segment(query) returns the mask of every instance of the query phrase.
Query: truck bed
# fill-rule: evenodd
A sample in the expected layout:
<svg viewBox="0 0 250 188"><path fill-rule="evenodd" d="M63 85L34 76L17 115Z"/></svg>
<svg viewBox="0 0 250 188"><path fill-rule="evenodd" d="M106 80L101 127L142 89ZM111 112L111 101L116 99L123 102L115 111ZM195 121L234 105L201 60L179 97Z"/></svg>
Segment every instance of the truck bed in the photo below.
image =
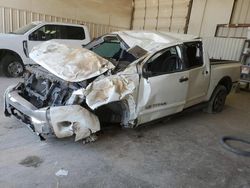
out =
<svg viewBox="0 0 250 188"><path fill-rule="evenodd" d="M209 88L207 98L208 99L210 98L214 90L218 84L222 79L230 79L232 86L236 84L239 80L240 76L240 70L241 64L237 61L224 61L226 60L214 61L213 60L210 62L211 68L210 66L211 75Z"/></svg>
<svg viewBox="0 0 250 188"><path fill-rule="evenodd" d="M215 59L210 59L210 65L226 64L235 63L239 63L241 62L231 60L227 60Z"/></svg>

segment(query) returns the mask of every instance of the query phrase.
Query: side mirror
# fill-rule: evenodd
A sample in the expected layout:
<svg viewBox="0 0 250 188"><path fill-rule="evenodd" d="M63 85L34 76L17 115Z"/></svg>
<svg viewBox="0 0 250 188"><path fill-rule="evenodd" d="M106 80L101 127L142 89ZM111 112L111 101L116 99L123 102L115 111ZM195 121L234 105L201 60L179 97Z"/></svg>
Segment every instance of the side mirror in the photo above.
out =
<svg viewBox="0 0 250 188"><path fill-rule="evenodd" d="M37 36L34 32L29 35L29 40L34 41L38 40L37 39Z"/></svg>
<svg viewBox="0 0 250 188"><path fill-rule="evenodd" d="M153 77L151 76L153 75L151 71L148 71L143 73L144 78L148 79L149 77Z"/></svg>
<svg viewBox="0 0 250 188"><path fill-rule="evenodd" d="M147 70L146 67L144 67L142 73L143 77L147 79L153 75L152 72Z"/></svg>

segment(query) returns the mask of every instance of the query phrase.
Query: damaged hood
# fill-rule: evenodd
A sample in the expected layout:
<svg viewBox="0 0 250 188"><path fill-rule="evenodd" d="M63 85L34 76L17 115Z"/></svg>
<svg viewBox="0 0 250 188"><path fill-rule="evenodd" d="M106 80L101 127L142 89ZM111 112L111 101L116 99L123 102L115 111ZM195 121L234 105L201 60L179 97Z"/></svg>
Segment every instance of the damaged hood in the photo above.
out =
<svg viewBox="0 0 250 188"><path fill-rule="evenodd" d="M66 81L73 82L78 82L86 80L100 75L104 73L108 70L114 68L114 65L110 62L91 51L87 49L81 48L73 48L63 44L56 42L52 41L48 41L34 47L29 55L32 60L46 69L58 77Z"/></svg>

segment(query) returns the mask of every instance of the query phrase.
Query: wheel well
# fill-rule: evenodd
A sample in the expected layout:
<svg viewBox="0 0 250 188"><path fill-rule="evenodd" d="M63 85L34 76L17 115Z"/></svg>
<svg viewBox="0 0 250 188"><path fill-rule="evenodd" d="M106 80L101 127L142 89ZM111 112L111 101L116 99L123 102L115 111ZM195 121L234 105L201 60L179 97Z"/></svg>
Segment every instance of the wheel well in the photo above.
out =
<svg viewBox="0 0 250 188"><path fill-rule="evenodd" d="M120 101L118 101L107 104L100 107L95 110L95 113L98 117L101 122L108 123L120 123L122 124L128 121L129 117L129 108L127 102L124 100Z"/></svg>
<svg viewBox="0 0 250 188"><path fill-rule="evenodd" d="M20 55L15 52L11 50L3 49L1 49L0 52L0 61L2 61L2 59L6 56L13 56L23 64L22 58L19 56Z"/></svg>
<svg viewBox="0 0 250 188"><path fill-rule="evenodd" d="M230 77L229 76L225 76L227 77L223 77L219 82L218 85L222 85L226 87L228 93L230 93L230 92L232 88L232 81Z"/></svg>

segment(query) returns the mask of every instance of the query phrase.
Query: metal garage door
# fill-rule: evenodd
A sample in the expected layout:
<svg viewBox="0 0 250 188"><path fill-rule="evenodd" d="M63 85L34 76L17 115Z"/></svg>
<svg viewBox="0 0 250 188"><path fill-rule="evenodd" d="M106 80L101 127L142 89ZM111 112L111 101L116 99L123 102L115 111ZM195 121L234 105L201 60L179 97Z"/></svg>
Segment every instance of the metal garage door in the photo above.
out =
<svg viewBox="0 0 250 188"><path fill-rule="evenodd" d="M231 19L231 24L249 24L250 22L250 1L248 0L236 0L234 4L234 8L233 13Z"/></svg>
<svg viewBox="0 0 250 188"><path fill-rule="evenodd" d="M242 38L247 38L248 27L250 27L250 1L248 0L236 0L238 1L234 1L233 11L231 17L230 24L227 23L223 24L218 24L217 27L215 36L223 37Z"/></svg>
<svg viewBox="0 0 250 188"><path fill-rule="evenodd" d="M89 28L91 36L94 38L109 32L121 30L126 30L129 28L124 28L108 25L99 24L88 22L81 20L66 18L38 13L25 10L16 9L12 8L0 7L0 33L4 33L11 32L33 21L37 21L56 22L70 23L77 24L85 24Z"/></svg>
<svg viewBox="0 0 250 188"><path fill-rule="evenodd" d="M192 4L192 0L135 0L134 3L133 27L133 29L158 30L165 31L169 31L181 33L186 33L190 12Z"/></svg>

